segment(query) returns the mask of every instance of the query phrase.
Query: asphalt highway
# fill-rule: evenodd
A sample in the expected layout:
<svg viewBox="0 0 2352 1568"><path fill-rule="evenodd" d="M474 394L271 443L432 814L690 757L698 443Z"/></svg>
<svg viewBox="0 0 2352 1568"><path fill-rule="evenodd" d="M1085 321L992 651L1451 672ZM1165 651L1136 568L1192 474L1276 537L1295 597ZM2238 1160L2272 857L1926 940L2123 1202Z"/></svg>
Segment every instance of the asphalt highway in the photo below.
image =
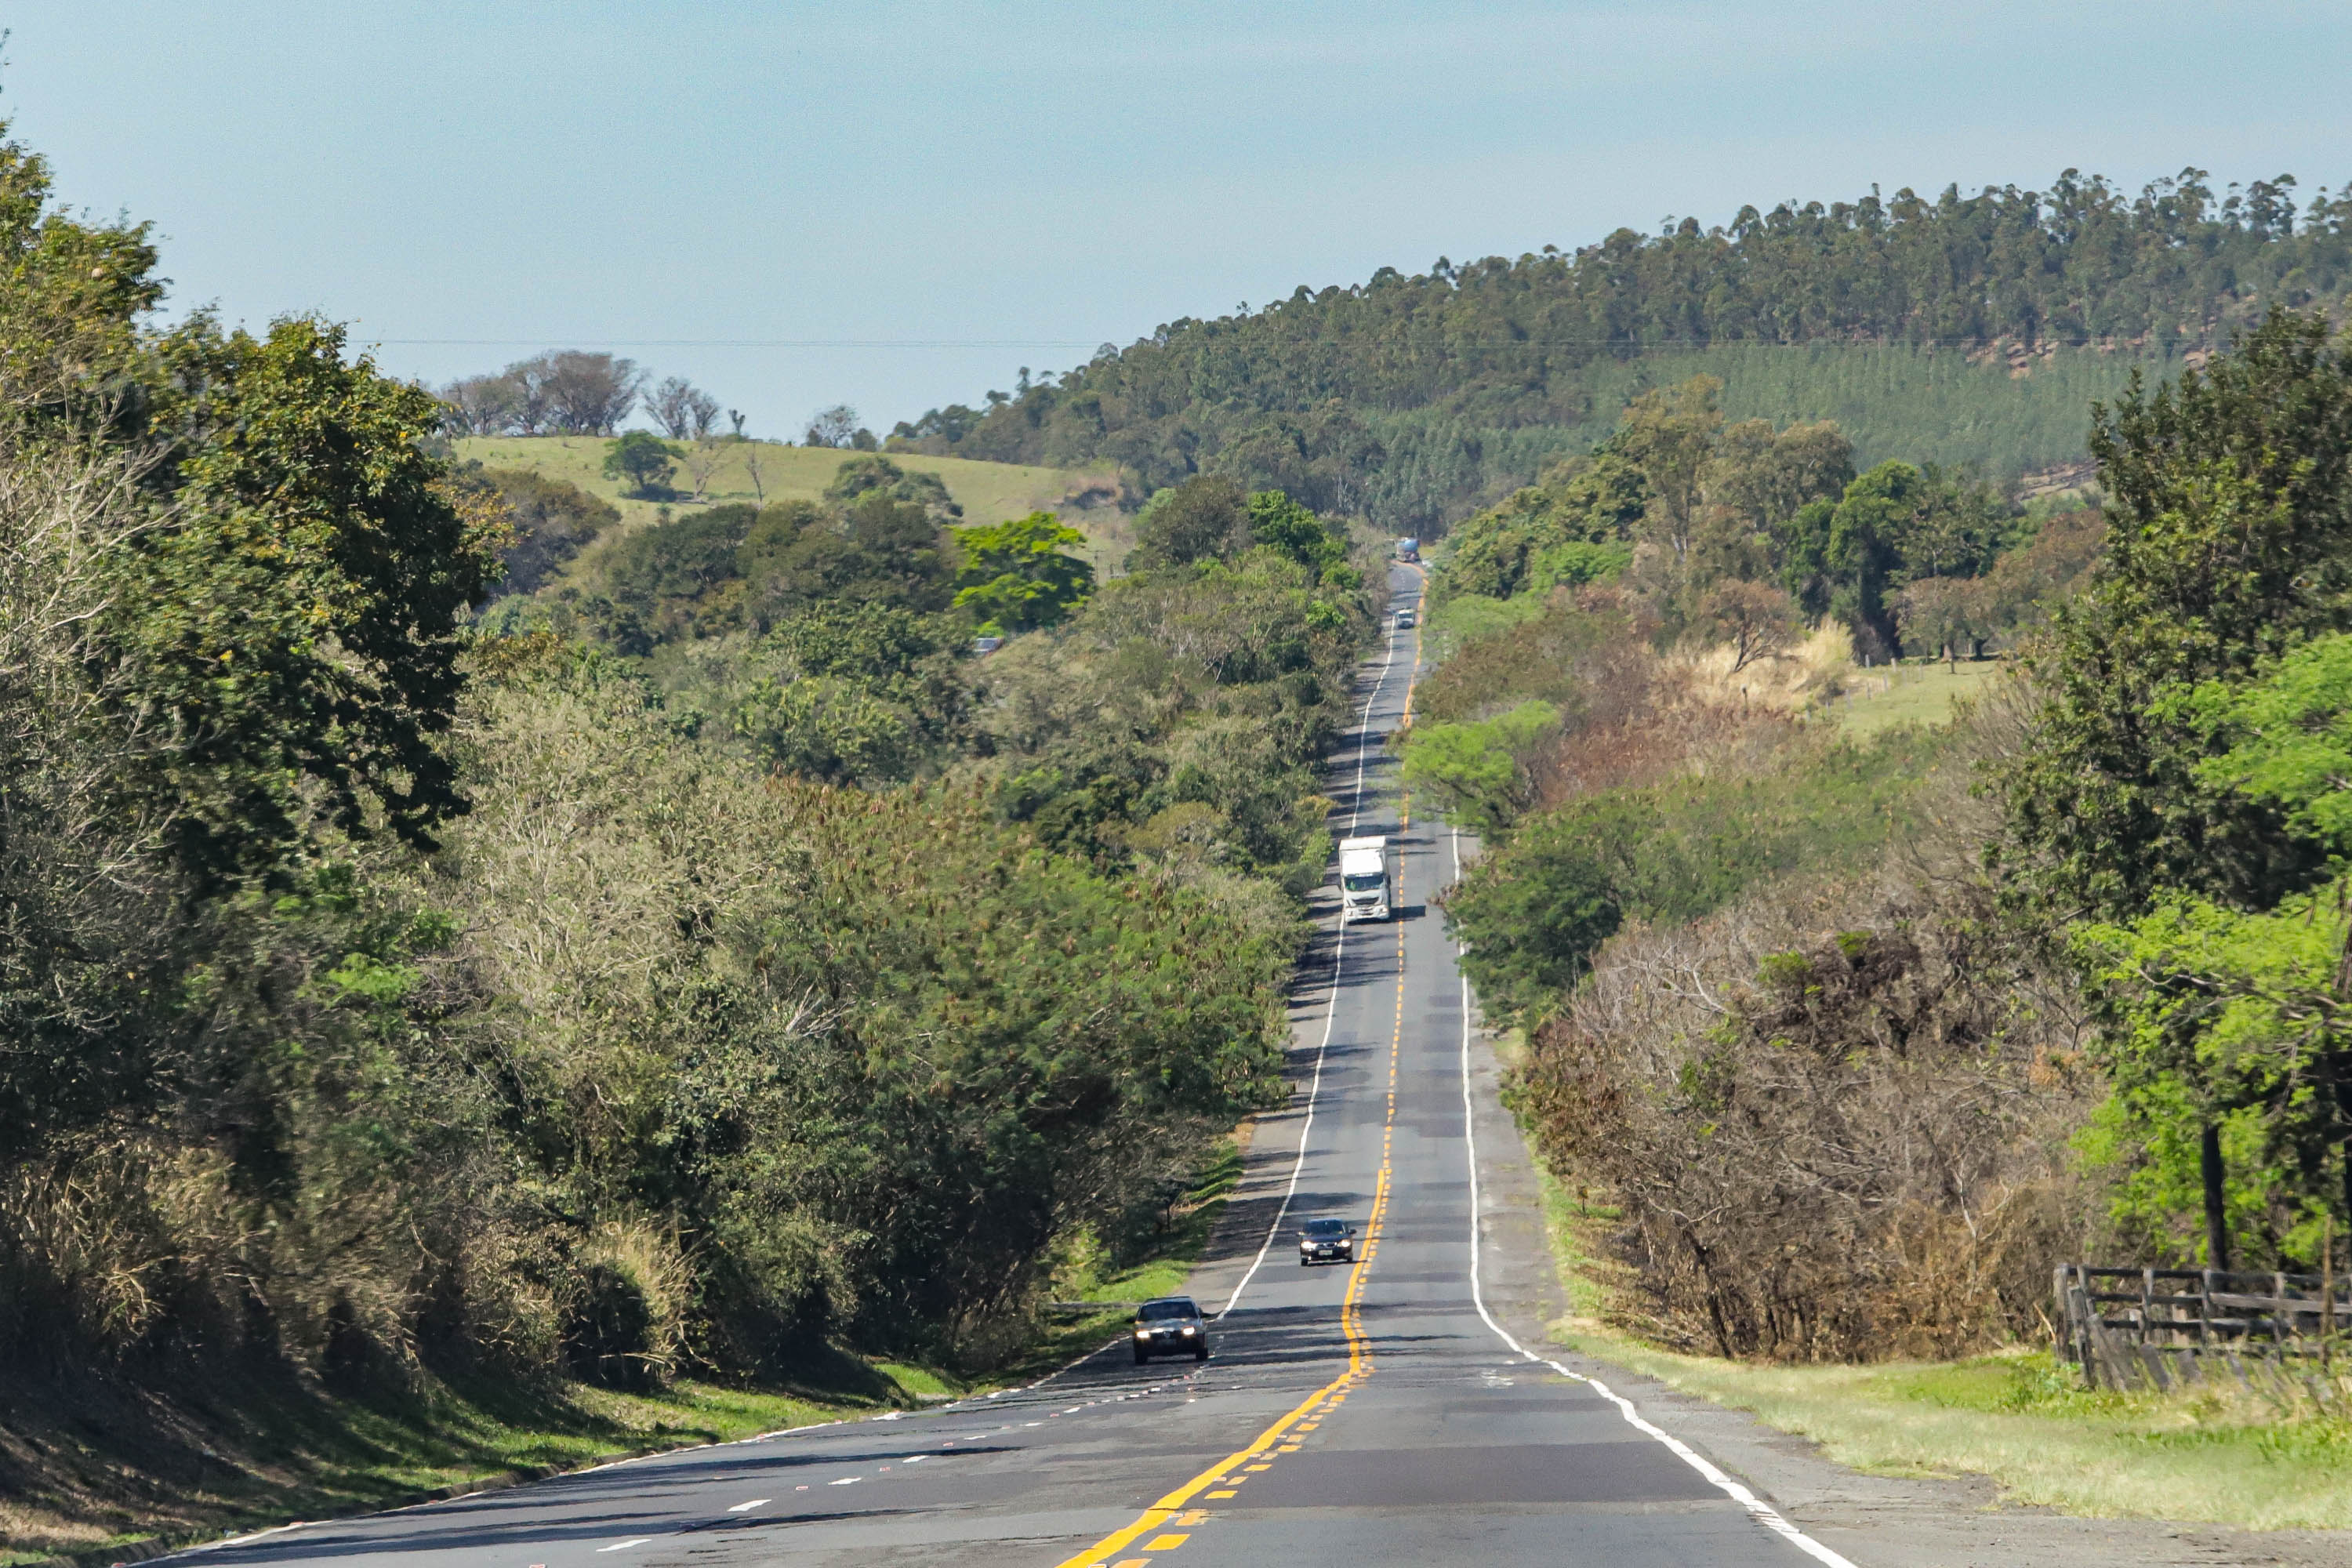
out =
<svg viewBox="0 0 2352 1568"><path fill-rule="evenodd" d="M1204 1266L1193 1289L1212 1322L1212 1359L1136 1365L1123 1339L1033 1387L938 1409L651 1457L540 1483L353 1521L311 1525L182 1554L174 1563L399 1568L444 1563L516 1568L950 1563L1028 1568L1208 1568L1213 1564L1598 1564L1614 1568L1843 1563L1603 1386L1530 1353L1499 1327L1482 1293L1472 1139L1471 1001L1431 896L1454 879L1464 847L1442 824L1400 821L1392 763L1381 742L1408 712L1420 634L1393 629L1360 682L1360 721L1331 761L1337 828L1401 838L1403 920L1336 929L1327 912L1295 1012L1293 1141L1256 1153L1275 1225ZM1303 1268L1297 1259L1297 1223L1327 1215L1363 1226L1357 1265ZM1420 574L1398 568L1394 604L1414 603Z"/></svg>

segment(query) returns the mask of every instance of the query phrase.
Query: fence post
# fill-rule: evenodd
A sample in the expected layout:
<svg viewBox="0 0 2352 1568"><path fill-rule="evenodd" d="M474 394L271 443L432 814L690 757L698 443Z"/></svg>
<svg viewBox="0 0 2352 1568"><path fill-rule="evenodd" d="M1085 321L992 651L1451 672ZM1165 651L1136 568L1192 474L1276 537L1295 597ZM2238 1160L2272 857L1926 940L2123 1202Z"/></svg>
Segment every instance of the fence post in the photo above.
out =
<svg viewBox="0 0 2352 1568"><path fill-rule="evenodd" d="M2138 1343L2144 1350L2148 1343L2148 1331L2153 1311L2154 1279L2154 1268L2144 1266L2142 1272L2142 1285L2138 1328Z"/></svg>
<svg viewBox="0 0 2352 1568"><path fill-rule="evenodd" d="M2052 1324L2053 1338L2053 1356L2062 1361L2073 1359L2072 1319L2066 1285L2069 1266L2062 1264L2054 1267L2053 1282L2054 1316Z"/></svg>

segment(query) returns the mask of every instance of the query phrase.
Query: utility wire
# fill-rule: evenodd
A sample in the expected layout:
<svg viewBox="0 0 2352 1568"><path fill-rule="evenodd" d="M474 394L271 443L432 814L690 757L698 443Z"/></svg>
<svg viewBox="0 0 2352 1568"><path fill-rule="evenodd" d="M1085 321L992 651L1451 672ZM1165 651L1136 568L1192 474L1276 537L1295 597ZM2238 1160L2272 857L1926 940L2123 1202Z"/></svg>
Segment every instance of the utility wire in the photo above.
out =
<svg viewBox="0 0 2352 1568"><path fill-rule="evenodd" d="M595 349L706 348L846 350L911 349L1093 349L1108 346L1123 353L1118 345L1087 340L981 339L591 339L370 338L365 341L379 346L452 346L509 348L545 347L554 343ZM1981 345L2021 339L2014 333L1928 337L1842 338L1824 335L1789 340L1734 336L1643 339L1465 333L1434 328L1423 346L1443 347L1463 343L1492 343L1540 347L1609 347L1645 351L1663 348L1707 348L1750 344L1761 347L1808 347L1821 344L1856 347ZM1415 343L1409 333L1349 332L1345 333L1280 334L1282 342L1315 342L1336 343ZM2092 348L2105 341L2118 347L2161 346L2160 342L2137 343L2127 340L2091 340L2078 344L2042 337L2035 342L2072 348ZM1127 347L1153 342L1149 337Z"/></svg>

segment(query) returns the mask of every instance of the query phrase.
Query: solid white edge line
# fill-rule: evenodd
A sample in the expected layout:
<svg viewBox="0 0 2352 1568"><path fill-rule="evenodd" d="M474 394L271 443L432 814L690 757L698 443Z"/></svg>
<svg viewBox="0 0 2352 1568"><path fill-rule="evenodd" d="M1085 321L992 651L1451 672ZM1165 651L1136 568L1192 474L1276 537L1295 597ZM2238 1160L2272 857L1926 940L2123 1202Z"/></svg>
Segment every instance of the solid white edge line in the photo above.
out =
<svg viewBox="0 0 2352 1568"><path fill-rule="evenodd" d="M1484 1302L1480 1276L1479 1181L1475 1138L1475 1105L1471 1089L1470 1060L1472 995L1466 975L1460 977L1463 1020L1460 1068L1469 1180L1470 1285L1475 1306L1486 1326L1517 1354L1586 1385L1616 1406L1627 1424L1659 1442L1742 1507L1750 1517L1829 1568L1857 1568L1850 1560L1804 1533L1783 1515L1687 1445L1641 1416L1635 1405L1600 1381L1528 1350L1496 1320ZM1451 834L1455 881L1461 878L1458 826Z"/></svg>
<svg viewBox="0 0 2352 1568"><path fill-rule="evenodd" d="M244 1544L292 1531L310 1527L321 1521L298 1521L238 1535L190 1544L164 1555L177 1556L217 1550Z"/></svg>
<svg viewBox="0 0 2352 1568"><path fill-rule="evenodd" d="M1328 1047L1335 1021L1348 922L1344 917L1344 893L1337 931L1325 1024L1318 1045L1292 1173L1277 1211L1252 1263L1212 1321L1220 1321L1234 1309L1271 1250L1301 1179ZM1349 826L1352 831L1360 819L1369 738L1369 719L1392 667L1398 634L1392 623L1389 627L1383 663L1359 721L1359 756Z"/></svg>

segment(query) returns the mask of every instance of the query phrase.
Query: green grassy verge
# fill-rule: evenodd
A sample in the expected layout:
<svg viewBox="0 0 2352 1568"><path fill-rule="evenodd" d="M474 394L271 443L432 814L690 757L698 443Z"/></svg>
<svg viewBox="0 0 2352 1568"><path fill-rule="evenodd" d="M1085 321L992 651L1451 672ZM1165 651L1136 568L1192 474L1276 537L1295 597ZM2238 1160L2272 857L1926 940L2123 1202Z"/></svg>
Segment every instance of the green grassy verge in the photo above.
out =
<svg viewBox="0 0 2352 1568"><path fill-rule="evenodd" d="M130 1380L16 1385L0 1403L0 1565L33 1563L53 1554L114 1551L157 1540L179 1543L303 1519L352 1514L570 1469L625 1455L715 1442L915 1405L923 1394L961 1392L932 1372L837 1358L797 1385L744 1389L688 1381L656 1394L627 1394L569 1383L536 1388L439 1383L339 1398L277 1373L157 1389Z"/></svg>
<svg viewBox="0 0 2352 1568"><path fill-rule="evenodd" d="M1001 1364L982 1381L969 1384L933 1368L830 1353L785 1385L741 1388L686 1380L660 1393L632 1394L567 1383L536 1388L441 1382L337 1397L278 1371L161 1388L134 1378L19 1384L0 1389L0 1568L16 1568L60 1554L101 1554L155 1542L186 1543L289 1521L354 1514L574 1468L633 1454L719 1442L1030 1382L1120 1333L1128 1312L1114 1309L1009 1326ZM1225 1139L1154 1231L1115 1260L1101 1247L1080 1246L1055 1281L1063 1298L1120 1304L1181 1290L1243 1173L1243 1142Z"/></svg>
<svg viewBox="0 0 2352 1568"><path fill-rule="evenodd" d="M1717 1403L1748 1411L1771 1426L1816 1440L1830 1459L1865 1472L1900 1477L1981 1473L2000 1484L2007 1500L2090 1517L2147 1517L2258 1528L2352 1528L2352 1390L2340 1384L2331 1415L2305 1402L2291 1407L2247 1394L2128 1394L2092 1392L2045 1351L2021 1349L1953 1363L1783 1366L1745 1363L1659 1350L1603 1325L1614 1269L1593 1245L1615 1211L1580 1199L1538 1167L1544 1184L1547 1227L1572 1310L1551 1328L1553 1341Z"/></svg>
<svg viewBox="0 0 2352 1568"><path fill-rule="evenodd" d="M1119 1259L1088 1240L1080 1242L1055 1275L1055 1294L1062 1300L1101 1304L1101 1310L1048 1318L1028 1352L1004 1373L1005 1381L1018 1383L1038 1377L1091 1351L1124 1331L1134 1303L1182 1291L1244 1172L1246 1133L1222 1141L1170 1213L1168 1223Z"/></svg>
<svg viewBox="0 0 2352 1568"><path fill-rule="evenodd" d="M1427 611L1423 625L1423 643L1433 664L1444 663L1466 643L1498 634L1542 614L1546 595L1530 593L1503 600L1468 594L1443 601Z"/></svg>

